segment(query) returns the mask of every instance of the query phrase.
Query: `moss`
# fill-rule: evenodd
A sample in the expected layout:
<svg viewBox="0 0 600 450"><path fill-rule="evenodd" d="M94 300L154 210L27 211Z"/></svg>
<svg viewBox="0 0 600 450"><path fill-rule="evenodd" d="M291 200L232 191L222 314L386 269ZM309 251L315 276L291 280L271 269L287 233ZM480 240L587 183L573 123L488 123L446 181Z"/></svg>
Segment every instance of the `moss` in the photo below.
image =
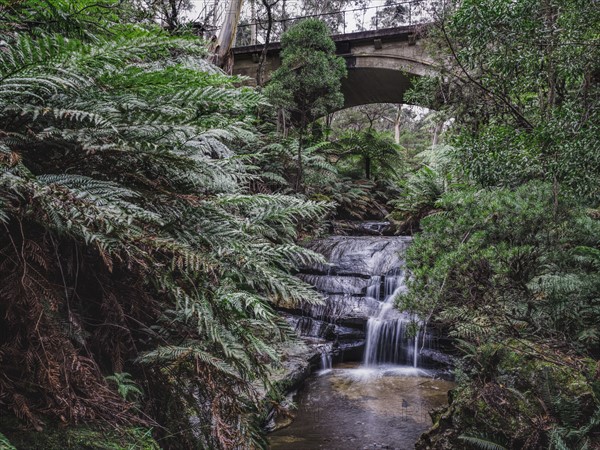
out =
<svg viewBox="0 0 600 450"><path fill-rule="evenodd" d="M1 431L18 450L156 450L160 450L159 444L153 439L150 429L131 427L125 427L110 429L84 425L63 427L51 425L39 432L25 429L19 426L15 420L2 418Z"/></svg>
<svg viewBox="0 0 600 450"><path fill-rule="evenodd" d="M547 346L520 340L508 340L500 344L493 343L480 346L472 357L475 362L469 379L465 379L449 396L449 405L445 410L432 415L434 426L417 444L416 449L436 449L465 448L465 442L459 439L459 435L488 436L509 448L547 448L550 431L558 426L573 429L583 427L600 405L596 392L596 364L588 358L579 358L573 355L567 355Z"/></svg>

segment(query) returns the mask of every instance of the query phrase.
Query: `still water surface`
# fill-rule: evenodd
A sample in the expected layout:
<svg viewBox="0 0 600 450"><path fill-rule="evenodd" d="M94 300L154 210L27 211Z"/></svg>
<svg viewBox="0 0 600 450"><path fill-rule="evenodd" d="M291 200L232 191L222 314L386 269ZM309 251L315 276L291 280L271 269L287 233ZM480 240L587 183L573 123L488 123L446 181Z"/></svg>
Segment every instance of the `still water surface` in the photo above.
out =
<svg viewBox="0 0 600 450"><path fill-rule="evenodd" d="M409 367L390 366L366 367L356 363L344 363L316 374L307 380L295 399L298 410L293 411L294 419L290 426L274 432L270 435L271 448L278 450L310 450L317 449L340 450L384 449L412 449L419 436L432 425L428 410L447 404L447 391L454 386L452 382L435 378L435 372Z"/></svg>

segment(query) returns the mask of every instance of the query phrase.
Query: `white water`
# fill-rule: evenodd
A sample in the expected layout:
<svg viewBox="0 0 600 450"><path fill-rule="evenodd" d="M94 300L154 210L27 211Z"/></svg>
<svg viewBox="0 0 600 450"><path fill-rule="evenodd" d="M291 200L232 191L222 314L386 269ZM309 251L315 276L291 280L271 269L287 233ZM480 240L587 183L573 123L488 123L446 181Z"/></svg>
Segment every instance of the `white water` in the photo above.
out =
<svg viewBox="0 0 600 450"><path fill-rule="evenodd" d="M394 306L397 296L406 291L405 274L401 269L396 269L384 276L384 296L378 312L368 319L367 326L364 360L365 365L372 366L383 364L411 364L416 368L418 364L418 342L420 333L417 329L413 336L409 332L411 328L418 327L418 321L414 317L396 310ZM367 288L367 293L380 294L377 288ZM381 285L378 280L377 285Z"/></svg>
<svg viewBox="0 0 600 450"><path fill-rule="evenodd" d="M419 342L427 344L428 336L419 330L419 323L414 316L395 310L396 297L406 291L405 266L404 255L411 239L406 237L362 236L331 236L310 244L310 248L323 254L327 260L327 264L317 264L308 268L306 273L299 274L300 278L314 286L325 295L325 301L323 305L305 307L303 312L309 317L322 321L337 324L355 326L358 320L366 320L365 349L363 359L365 365L372 367L391 364L417 367L419 363Z"/></svg>
<svg viewBox="0 0 600 450"><path fill-rule="evenodd" d="M321 371L327 371L332 369L332 358L330 353L324 350L321 354L321 368L320 366Z"/></svg>

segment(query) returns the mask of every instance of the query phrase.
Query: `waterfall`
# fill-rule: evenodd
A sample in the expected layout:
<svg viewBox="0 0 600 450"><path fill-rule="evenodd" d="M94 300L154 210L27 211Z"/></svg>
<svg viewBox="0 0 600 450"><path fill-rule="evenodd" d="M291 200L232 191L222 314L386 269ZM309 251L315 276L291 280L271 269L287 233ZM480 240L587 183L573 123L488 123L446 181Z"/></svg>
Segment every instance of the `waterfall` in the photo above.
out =
<svg viewBox="0 0 600 450"><path fill-rule="evenodd" d="M418 363L418 343L421 332L417 331L412 337L409 328L418 324L416 318L405 313L401 313L394 308L394 303L398 295L406 290L404 271L398 268L391 271L383 277L384 293L383 298L375 297L382 302L378 311L368 319L364 357L364 363L369 366L388 363L397 364L411 364L416 368ZM367 289L367 293L378 293L379 288ZM380 281L376 280L377 286L381 285Z"/></svg>
<svg viewBox="0 0 600 450"><path fill-rule="evenodd" d="M326 350L321 353L321 365L320 369L323 370L328 370L332 368L332 359L331 354L327 351Z"/></svg>
<svg viewBox="0 0 600 450"><path fill-rule="evenodd" d="M357 349L364 343L363 361L366 365L395 364L417 366L419 362L419 345L424 341L426 345L429 337L421 331L413 332L418 322L415 318L394 308L395 298L406 290L404 254L411 241L410 237L394 236L331 236L311 242L308 247L324 255L328 263L305 266L297 276L324 294L325 302L321 305L306 305L301 312L303 317L289 320L302 335L335 341L340 346L356 343Z"/></svg>
<svg viewBox="0 0 600 450"><path fill-rule="evenodd" d="M367 332L365 348L364 361L365 365L375 365L387 363L396 364L410 364L417 368L418 364L418 345L421 332L419 329L411 338L411 333L409 333L409 326L414 323L412 319L407 317L393 318L388 318L384 315L370 318L367 323Z"/></svg>
<svg viewBox="0 0 600 450"><path fill-rule="evenodd" d="M381 276L372 276L371 279L371 283L366 289L366 297L375 299L379 299L380 297L381 285Z"/></svg>

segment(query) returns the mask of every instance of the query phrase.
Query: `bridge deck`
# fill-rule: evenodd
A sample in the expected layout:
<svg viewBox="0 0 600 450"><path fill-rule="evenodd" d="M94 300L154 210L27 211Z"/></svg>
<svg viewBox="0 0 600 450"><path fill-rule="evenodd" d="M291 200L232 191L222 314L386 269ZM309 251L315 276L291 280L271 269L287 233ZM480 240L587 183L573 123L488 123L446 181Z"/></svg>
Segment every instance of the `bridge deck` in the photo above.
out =
<svg viewBox="0 0 600 450"><path fill-rule="evenodd" d="M358 43L372 41L376 39L400 41L408 41L410 35L420 34L423 33L428 24L420 24L418 25L413 25L390 28L376 30L364 31L342 34L336 34L331 36L336 44L348 42ZM264 44L251 45L236 47L232 49L234 55L243 55L263 52ZM271 42L267 48L267 52L279 51L281 48L281 42Z"/></svg>

